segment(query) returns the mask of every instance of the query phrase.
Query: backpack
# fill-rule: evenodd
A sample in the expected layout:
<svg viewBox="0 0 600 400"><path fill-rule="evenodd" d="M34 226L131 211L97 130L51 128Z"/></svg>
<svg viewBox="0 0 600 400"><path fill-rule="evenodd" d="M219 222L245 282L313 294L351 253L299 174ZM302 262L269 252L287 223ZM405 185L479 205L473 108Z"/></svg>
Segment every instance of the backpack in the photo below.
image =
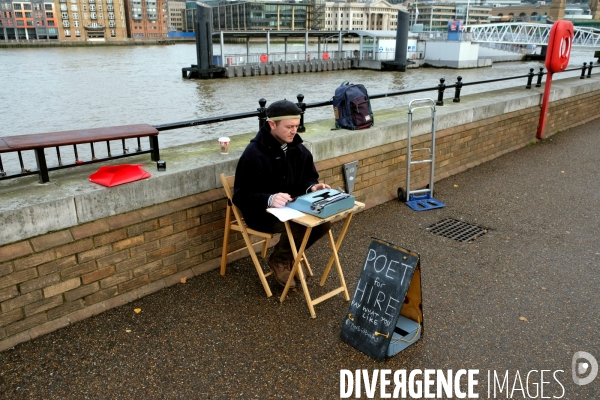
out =
<svg viewBox="0 0 600 400"><path fill-rule="evenodd" d="M369 128L374 122L374 118L370 102L366 88L361 84L351 84L348 82L343 82L336 90L333 99L333 105L336 129L344 128L353 130Z"/></svg>

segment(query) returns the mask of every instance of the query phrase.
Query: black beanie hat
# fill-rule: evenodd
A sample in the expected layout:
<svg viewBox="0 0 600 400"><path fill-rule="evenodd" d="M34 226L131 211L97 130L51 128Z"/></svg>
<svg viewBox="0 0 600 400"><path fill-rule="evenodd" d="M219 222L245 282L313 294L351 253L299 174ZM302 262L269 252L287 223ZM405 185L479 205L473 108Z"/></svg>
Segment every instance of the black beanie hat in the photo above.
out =
<svg viewBox="0 0 600 400"><path fill-rule="evenodd" d="M292 102L284 99L284 100L275 101L268 107L266 112L269 119L273 121L278 121L286 119L299 119L301 115L302 110L298 106Z"/></svg>

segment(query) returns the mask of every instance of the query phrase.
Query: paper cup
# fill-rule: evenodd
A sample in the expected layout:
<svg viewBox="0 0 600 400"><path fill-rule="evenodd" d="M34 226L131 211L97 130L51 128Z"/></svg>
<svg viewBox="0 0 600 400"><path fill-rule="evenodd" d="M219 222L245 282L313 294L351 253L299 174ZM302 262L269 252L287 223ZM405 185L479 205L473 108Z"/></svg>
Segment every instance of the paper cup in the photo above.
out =
<svg viewBox="0 0 600 400"><path fill-rule="evenodd" d="M220 149L221 154L228 154L229 152L230 138L228 137L222 137L218 139L219 143Z"/></svg>

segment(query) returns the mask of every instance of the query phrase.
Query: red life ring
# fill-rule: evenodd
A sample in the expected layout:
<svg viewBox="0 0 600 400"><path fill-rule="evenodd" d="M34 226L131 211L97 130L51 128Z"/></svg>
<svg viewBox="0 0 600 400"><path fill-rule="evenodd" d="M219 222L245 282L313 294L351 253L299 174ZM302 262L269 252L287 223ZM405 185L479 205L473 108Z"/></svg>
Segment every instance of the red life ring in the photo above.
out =
<svg viewBox="0 0 600 400"><path fill-rule="evenodd" d="M268 60L268 56L266 54L262 54L260 57L260 61L263 63L266 63Z"/></svg>
<svg viewBox="0 0 600 400"><path fill-rule="evenodd" d="M565 70L569 62L573 38L574 36L574 27L572 21L562 20L554 22L549 35L549 39L545 64L548 71L552 73L561 72Z"/></svg>
<svg viewBox="0 0 600 400"><path fill-rule="evenodd" d="M324 60L328 60L329 58L329 56L327 52L323 53L323 58Z"/></svg>

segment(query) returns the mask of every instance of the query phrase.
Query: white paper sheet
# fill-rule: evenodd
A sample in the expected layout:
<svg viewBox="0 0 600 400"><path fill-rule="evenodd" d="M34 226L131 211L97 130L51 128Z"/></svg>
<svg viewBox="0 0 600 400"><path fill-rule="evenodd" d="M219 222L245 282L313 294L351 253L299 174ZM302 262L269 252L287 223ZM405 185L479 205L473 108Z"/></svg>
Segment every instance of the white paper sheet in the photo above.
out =
<svg viewBox="0 0 600 400"><path fill-rule="evenodd" d="M267 212L268 212L276 216L282 222L290 220L294 218L301 217L306 215L300 211L293 209L289 207L282 207L280 208L267 208Z"/></svg>

